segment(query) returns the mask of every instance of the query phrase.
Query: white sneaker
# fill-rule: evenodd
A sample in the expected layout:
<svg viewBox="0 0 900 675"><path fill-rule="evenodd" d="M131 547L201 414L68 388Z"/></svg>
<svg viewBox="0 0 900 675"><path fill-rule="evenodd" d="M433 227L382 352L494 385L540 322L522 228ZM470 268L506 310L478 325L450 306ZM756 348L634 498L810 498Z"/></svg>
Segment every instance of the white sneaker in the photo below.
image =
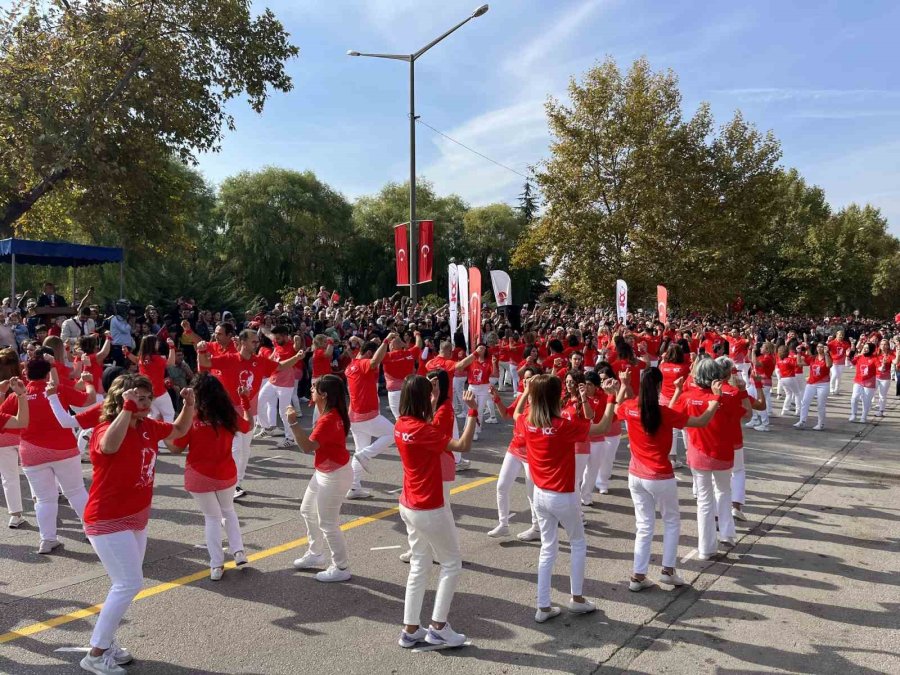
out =
<svg viewBox="0 0 900 675"><path fill-rule="evenodd" d="M410 561L412 556L412 552L411 549L399 555L399 559L404 563L408 564Z"/></svg>
<svg viewBox="0 0 900 675"><path fill-rule="evenodd" d="M460 646L466 642L466 636L453 630L448 621L442 629L436 629L430 626L427 631L425 638L426 643L433 645Z"/></svg>
<svg viewBox="0 0 900 675"><path fill-rule="evenodd" d="M596 605L588 600L579 603L571 600L567 604L567 608L571 613L578 614L585 614L593 612L596 610Z"/></svg>
<svg viewBox="0 0 900 675"><path fill-rule="evenodd" d="M372 492L365 488L359 487L361 488L353 488L348 491L345 498L352 500L359 499L366 499L372 497Z"/></svg>
<svg viewBox="0 0 900 675"><path fill-rule="evenodd" d="M761 424L755 427L754 426L754 430L760 432L770 432L770 426L767 424Z"/></svg>
<svg viewBox="0 0 900 675"><path fill-rule="evenodd" d="M531 527L524 531L516 535L517 540L528 542L533 541L540 541L541 537L540 531L538 527L533 524Z"/></svg>
<svg viewBox="0 0 900 675"><path fill-rule="evenodd" d="M848 422L852 423L856 422L856 417L852 415L848 418Z"/></svg>
<svg viewBox="0 0 900 675"><path fill-rule="evenodd" d="M806 427L806 423L803 421L799 421L792 425L792 427L798 429L803 429Z"/></svg>
<svg viewBox="0 0 900 675"><path fill-rule="evenodd" d="M498 420L494 417L490 417L492 418L487 418L485 421L486 424L490 424L494 425L498 424Z"/></svg>
<svg viewBox="0 0 900 675"><path fill-rule="evenodd" d="M357 463L366 473L371 473L371 470L369 466L369 458L364 455L360 453L355 453L353 456L353 461Z"/></svg>
<svg viewBox="0 0 900 675"><path fill-rule="evenodd" d="M545 611L539 608L536 610L535 617L535 621L538 623L543 623L547 621L552 618L559 616L561 612L560 608L552 605L549 611Z"/></svg>
<svg viewBox="0 0 900 675"><path fill-rule="evenodd" d="M607 488L600 488L599 490L599 494L604 495L608 495L609 493L609 489Z"/></svg>
<svg viewBox="0 0 900 675"><path fill-rule="evenodd" d="M633 578L629 580L629 590L633 592L638 592L644 589L652 587L654 584L649 578L645 577L640 581L633 579Z"/></svg>
<svg viewBox="0 0 900 675"><path fill-rule="evenodd" d="M867 424L868 422L868 421L867 417L864 417L860 418L860 423L863 424Z"/></svg>
<svg viewBox="0 0 900 675"><path fill-rule="evenodd" d="M233 499L238 499L243 497L246 495L246 491L239 485L236 485L234 492Z"/></svg>
<svg viewBox="0 0 900 675"><path fill-rule="evenodd" d="M12 529L16 529L26 522L22 516L18 515L15 515L10 517L8 524L8 527Z"/></svg>
<svg viewBox="0 0 900 675"><path fill-rule="evenodd" d="M719 538L718 542L728 547L732 547L736 546L736 539L732 537L728 537L724 538Z"/></svg>
<svg viewBox="0 0 900 675"><path fill-rule="evenodd" d="M877 411L874 413L876 417L883 418L884 416L884 412L882 411Z"/></svg>
<svg viewBox="0 0 900 675"><path fill-rule="evenodd" d="M488 532L488 536L492 538L501 538L509 536L509 528L507 525L499 524L497 526Z"/></svg>
<svg viewBox="0 0 900 675"><path fill-rule="evenodd" d="M320 568L325 566L326 562L324 555L318 555L308 551L304 555L293 562L293 567L298 570Z"/></svg>
<svg viewBox="0 0 900 675"><path fill-rule="evenodd" d="M61 543L57 540L41 540L38 548L37 553L42 554L48 554L61 545Z"/></svg>
<svg viewBox="0 0 900 675"><path fill-rule="evenodd" d="M471 469L471 463L469 459L461 458L459 462L455 466L456 471L463 471Z"/></svg>
<svg viewBox="0 0 900 675"><path fill-rule="evenodd" d="M271 435L271 431L265 428L261 428L254 436L255 439L262 439L267 438Z"/></svg>
<svg viewBox="0 0 900 675"><path fill-rule="evenodd" d="M224 574L224 567L216 567L211 569L210 576L211 581L217 581L221 580Z"/></svg>
<svg viewBox="0 0 900 675"><path fill-rule="evenodd" d="M398 642L401 647L407 649L413 648L425 639L427 632L425 629L420 627L418 630L413 633L407 633L405 630L401 629L401 634Z"/></svg>
<svg viewBox="0 0 900 675"><path fill-rule="evenodd" d="M130 651L125 648L118 645L117 641L113 640L109 649L109 651L113 652L113 657L117 665L125 665L132 662L134 658Z"/></svg>
<svg viewBox="0 0 900 675"><path fill-rule="evenodd" d="M759 420L752 420L748 422L745 425L746 428L754 428L759 424Z"/></svg>
<svg viewBox="0 0 900 675"><path fill-rule="evenodd" d="M281 449L285 449L294 447L297 445L293 439L285 437L282 441L278 443L275 447Z"/></svg>
<svg viewBox="0 0 900 675"><path fill-rule="evenodd" d="M249 561L248 560L243 550L239 550L233 554L233 558L237 567L241 567L247 565Z"/></svg>
<svg viewBox="0 0 900 675"><path fill-rule="evenodd" d="M685 585L685 580L676 572L670 575L663 573L660 576L660 582L664 584L671 585L678 587Z"/></svg>
<svg viewBox="0 0 900 675"><path fill-rule="evenodd" d="M117 675L126 673L126 670L116 663L115 659L115 655L112 649L108 649L99 656L91 656L89 651L80 662L80 665L83 670L100 675Z"/></svg>
<svg viewBox="0 0 900 675"><path fill-rule="evenodd" d="M748 520L742 510L736 508L732 508L731 513L734 520L744 521Z"/></svg>
<svg viewBox="0 0 900 675"><path fill-rule="evenodd" d="M824 430L824 425L820 424L818 424L813 427L813 430L818 431Z"/></svg>
<svg viewBox="0 0 900 675"><path fill-rule="evenodd" d="M342 569L334 565L330 565L327 569L316 574L315 577L319 582L342 582L350 580L352 576L350 572L346 569Z"/></svg>

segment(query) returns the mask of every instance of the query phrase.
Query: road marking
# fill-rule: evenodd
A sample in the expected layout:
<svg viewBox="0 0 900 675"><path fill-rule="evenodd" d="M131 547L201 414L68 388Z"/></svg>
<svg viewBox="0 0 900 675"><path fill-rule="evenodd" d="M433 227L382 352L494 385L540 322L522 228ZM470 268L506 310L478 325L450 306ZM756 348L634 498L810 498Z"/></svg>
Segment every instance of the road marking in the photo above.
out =
<svg viewBox="0 0 900 675"><path fill-rule="evenodd" d="M262 463L269 461L273 461L279 459L284 458L284 456L275 456L261 459L255 462L255 464L259 464Z"/></svg>
<svg viewBox="0 0 900 675"><path fill-rule="evenodd" d="M686 556L681 559L681 563L684 564L691 560L694 556L698 554L698 550L695 548L690 551Z"/></svg>
<svg viewBox="0 0 900 675"><path fill-rule="evenodd" d="M102 603L27 625L0 635L0 645L98 614L102 608ZM163 582L140 591L134 598L135 602L209 578L209 569L204 570L180 577L168 582ZM253 562L286 552L309 543L307 536L248 555L248 561ZM390 517L399 512L399 506L381 510L370 516L364 516L345 523L340 529L346 531ZM458 494L496 481L498 476L489 476L459 485L451 490L451 494ZM236 566L233 561L225 563L225 569L232 569Z"/></svg>
<svg viewBox="0 0 900 675"><path fill-rule="evenodd" d="M403 547L400 545L393 545L391 546L386 546L376 547L370 548L370 551L375 551L390 550L399 549Z"/></svg>

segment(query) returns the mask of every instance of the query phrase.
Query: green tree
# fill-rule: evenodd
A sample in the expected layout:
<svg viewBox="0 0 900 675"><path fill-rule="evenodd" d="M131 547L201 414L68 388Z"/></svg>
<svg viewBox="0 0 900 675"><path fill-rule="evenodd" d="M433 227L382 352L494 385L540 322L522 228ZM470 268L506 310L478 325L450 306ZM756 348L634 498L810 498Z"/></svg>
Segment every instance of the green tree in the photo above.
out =
<svg viewBox="0 0 900 675"><path fill-rule="evenodd" d="M60 188L90 196L91 204L115 213L123 205L126 211L134 209L156 170L173 154L188 162L196 151L217 150L224 129L235 125L225 106L231 99L245 94L252 108L260 113L271 90L288 91L293 86L283 64L299 52L270 10L251 17L249 4L240 0L139 0L113 3L82 0L21 0L0 14L0 212L0 237L11 236L14 225L41 200ZM126 222L119 216L114 224Z"/></svg>
<svg viewBox="0 0 900 675"><path fill-rule="evenodd" d="M519 197L519 213L525 224L529 225L534 221L537 216L539 208L538 197L532 186L531 181L527 180L524 184L523 191Z"/></svg>
<svg viewBox="0 0 900 675"><path fill-rule="evenodd" d="M221 224L228 269L249 292L272 300L285 285L323 285L340 288L348 284L350 272L347 255L352 232L350 205L342 195L318 180L312 172L299 172L277 168L267 168L258 172L243 172L224 181L220 188L217 214Z"/></svg>

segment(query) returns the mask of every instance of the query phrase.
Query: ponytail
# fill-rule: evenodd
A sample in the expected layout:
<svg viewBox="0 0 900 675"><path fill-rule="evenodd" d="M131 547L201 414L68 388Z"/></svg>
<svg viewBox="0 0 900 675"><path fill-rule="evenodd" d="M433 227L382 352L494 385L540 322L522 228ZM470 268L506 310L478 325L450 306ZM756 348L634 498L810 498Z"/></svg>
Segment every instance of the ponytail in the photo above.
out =
<svg viewBox="0 0 900 675"><path fill-rule="evenodd" d="M651 435L655 434L662 422L662 414L659 402L659 388L662 382L662 376L660 370L655 367L651 367L645 373L640 385L639 394L639 407L641 424L646 432Z"/></svg>

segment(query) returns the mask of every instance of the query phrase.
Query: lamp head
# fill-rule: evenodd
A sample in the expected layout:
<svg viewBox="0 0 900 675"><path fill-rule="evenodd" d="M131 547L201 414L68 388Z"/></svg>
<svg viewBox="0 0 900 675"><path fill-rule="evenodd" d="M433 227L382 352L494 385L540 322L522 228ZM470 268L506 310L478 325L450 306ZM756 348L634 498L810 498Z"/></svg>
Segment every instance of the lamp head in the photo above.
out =
<svg viewBox="0 0 900 675"><path fill-rule="evenodd" d="M481 16L488 12L489 8L489 4L484 4L477 8L474 12L472 16L476 18Z"/></svg>
<svg viewBox="0 0 900 675"><path fill-rule="evenodd" d="M360 54L358 51L352 50L348 50L347 53L348 56L360 56Z"/></svg>

